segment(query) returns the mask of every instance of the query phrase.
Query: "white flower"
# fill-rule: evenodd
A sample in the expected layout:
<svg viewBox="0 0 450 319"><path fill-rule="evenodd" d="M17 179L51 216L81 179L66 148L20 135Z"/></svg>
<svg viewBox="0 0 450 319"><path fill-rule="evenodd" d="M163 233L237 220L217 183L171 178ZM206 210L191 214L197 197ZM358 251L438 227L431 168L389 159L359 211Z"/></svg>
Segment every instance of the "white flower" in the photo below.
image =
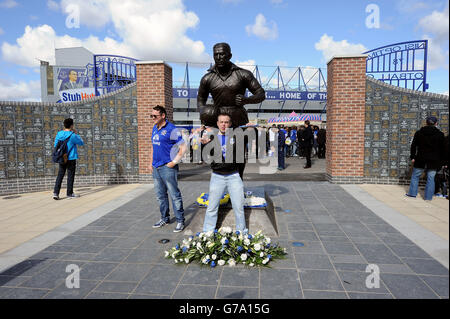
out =
<svg viewBox="0 0 450 319"><path fill-rule="evenodd" d="M225 263L225 261L223 260L219 260L218 263L218 265L223 266Z"/></svg>
<svg viewBox="0 0 450 319"><path fill-rule="evenodd" d="M232 241L236 241L237 239L237 237L233 236L231 238Z"/></svg>
<svg viewBox="0 0 450 319"><path fill-rule="evenodd" d="M232 233L232 228L230 227L224 227L224 232L227 234Z"/></svg>
<svg viewBox="0 0 450 319"><path fill-rule="evenodd" d="M221 243L224 245L227 239L226 237L225 237L221 239Z"/></svg>
<svg viewBox="0 0 450 319"><path fill-rule="evenodd" d="M214 246L214 242L209 241L207 244L207 247L210 248Z"/></svg>
<svg viewBox="0 0 450 319"><path fill-rule="evenodd" d="M178 261L179 260L175 259L175 263L178 263Z"/></svg>
<svg viewBox="0 0 450 319"><path fill-rule="evenodd" d="M271 242L271 238L267 237L266 236L265 241L266 244L270 244Z"/></svg>
<svg viewBox="0 0 450 319"><path fill-rule="evenodd" d="M179 252L179 250L177 250L172 253L172 258L176 258L175 257Z"/></svg>
<svg viewBox="0 0 450 319"><path fill-rule="evenodd" d="M232 267L236 265L236 263L234 259L232 258L228 260L228 263L230 267Z"/></svg>
<svg viewBox="0 0 450 319"><path fill-rule="evenodd" d="M185 258L184 260L186 264L188 264L190 260L188 259L190 258Z"/></svg>
<svg viewBox="0 0 450 319"><path fill-rule="evenodd" d="M244 241L244 245L248 246L249 244L250 246L250 240L249 239L245 239Z"/></svg>
<svg viewBox="0 0 450 319"><path fill-rule="evenodd" d="M261 245L258 243L254 245L255 252L256 251L262 250L261 249Z"/></svg>
<svg viewBox="0 0 450 319"><path fill-rule="evenodd" d="M199 251L202 247L201 243L197 243L196 248L197 246L197 248Z"/></svg>
<svg viewBox="0 0 450 319"><path fill-rule="evenodd" d="M247 260L247 254L242 254L241 257L242 262L243 261Z"/></svg>
<svg viewBox="0 0 450 319"><path fill-rule="evenodd" d="M189 237L188 240L189 242L193 240L193 237Z"/></svg>
<svg viewBox="0 0 450 319"><path fill-rule="evenodd" d="M260 257L264 257L264 253L262 251L260 254Z"/></svg>
<svg viewBox="0 0 450 319"><path fill-rule="evenodd" d="M250 263L249 266L252 267L256 264L253 263Z"/></svg>
<svg viewBox="0 0 450 319"><path fill-rule="evenodd" d="M167 251L163 252L165 253L165 257L168 257L169 256L169 252Z"/></svg>
<svg viewBox="0 0 450 319"><path fill-rule="evenodd" d="M221 235L225 235L225 232L223 227L222 227L218 229L218 231Z"/></svg>
<svg viewBox="0 0 450 319"><path fill-rule="evenodd" d="M218 256L214 254L211 256L212 260L216 260L217 257Z"/></svg>
<svg viewBox="0 0 450 319"><path fill-rule="evenodd" d="M208 238L212 236L213 235L213 231L209 231L205 233L205 237L209 237Z"/></svg>
<svg viewBox="0 0 450 319"><path fill-rule="evenodd" d="M256 236L260 235L262 232L260 229L255 235Z"/></svg>
<svg viewBox="0 0 450 319"><path fill-rule="evenodd" d="M269 259L267 258L262 261L263 264L267 264L269 261Z"/></svg>
<svg viewBox="0 0 450 319"><path fill-rule="evenodd" d="M243 235L241 233L239 236L239 240L243 240Z"/></svg>

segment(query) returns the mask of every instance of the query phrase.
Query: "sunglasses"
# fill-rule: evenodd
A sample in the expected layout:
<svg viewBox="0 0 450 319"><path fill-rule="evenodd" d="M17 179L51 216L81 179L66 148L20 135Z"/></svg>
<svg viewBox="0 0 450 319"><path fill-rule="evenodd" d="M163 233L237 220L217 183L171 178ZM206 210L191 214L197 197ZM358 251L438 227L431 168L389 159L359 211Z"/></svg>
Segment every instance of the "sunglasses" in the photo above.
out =
<svg viewBox="0 0 450 319"><path fill-rule="evenodd" d="M154 119L158 118L158 117L162 115L150 115L151 118Z"/></svg>

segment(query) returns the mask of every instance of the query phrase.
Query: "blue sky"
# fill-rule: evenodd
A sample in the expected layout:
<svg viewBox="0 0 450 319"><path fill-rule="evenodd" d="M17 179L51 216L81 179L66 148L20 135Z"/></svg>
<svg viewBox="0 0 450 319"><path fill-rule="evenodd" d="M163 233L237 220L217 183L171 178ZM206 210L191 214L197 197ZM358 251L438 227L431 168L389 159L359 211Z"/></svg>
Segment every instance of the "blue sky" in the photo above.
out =
<svg viewBox="0 0 450 319"><path fill-rule="evenodd" d="M369 1L357 0L335 1L261 0L84 0L0 0L0 100L37 100L40 96L38 59L51 60L54 54L54 47L75 46L83 45L95 53L122 54L146 60L189 61L210 61L213 43L227 42L231 45L234 61L247 64L320 67L326 69L326 61L334 54L356 53L397 42L422 39L430 39L428 81L431 92L448 93L448 30L449 26L448 1L391 0ZM366 5L374 3L380 8L380 28L366 28ZM72 27L65 22L75 6L79 12L79 27Z"/></svg>

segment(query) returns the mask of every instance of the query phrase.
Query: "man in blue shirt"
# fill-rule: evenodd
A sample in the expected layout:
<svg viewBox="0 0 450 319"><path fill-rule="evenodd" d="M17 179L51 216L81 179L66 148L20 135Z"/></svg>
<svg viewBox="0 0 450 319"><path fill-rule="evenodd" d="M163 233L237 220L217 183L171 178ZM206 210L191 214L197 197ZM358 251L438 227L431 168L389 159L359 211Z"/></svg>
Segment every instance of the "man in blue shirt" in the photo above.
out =
<svg viewBox="0 0 450 319"><path fill-rule="evenodd" d="M168 192L172 200L172 204L177 222L174 232L181 232L185 227L184 222L185 222L183 205L181 193L177 184L178 164L181 160L187 148L183 140L180 130L175 127L175 125L166 120L166 111L164 107L158 105L153 108L151 116L155 124L153 128L152 137L153 153L152 172L156 194L160 207L161 219L152 228L159 228L164 226L170 222Z"/></svg>
<svg viewBox="0 0 450 319"><path fill-rule="evenodd" d="M53 195L53 199L59 200L59 194L61 187L62 181L64 177L66 170L68 171L67 184L67 196L69 199L72 198L79 197L79 195L73 193L73 189L76 166L76 161L78 158L77 145L83 146L84 144L82 139L74 128L74 123L72 118L64 119L64 130L58 132L55 138L54 147L59 143L57 142L61 140L63 141L69 138L67 143L68 157L68 161L65 163L60 163L59 168L58 175L55 183Z"/></svg>

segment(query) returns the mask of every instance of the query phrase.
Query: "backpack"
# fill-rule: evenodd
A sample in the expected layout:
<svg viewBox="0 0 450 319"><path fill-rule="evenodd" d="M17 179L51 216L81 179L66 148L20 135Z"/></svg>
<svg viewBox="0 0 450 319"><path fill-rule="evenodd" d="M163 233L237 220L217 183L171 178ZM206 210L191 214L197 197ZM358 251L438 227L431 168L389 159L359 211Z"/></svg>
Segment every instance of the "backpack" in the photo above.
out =
<svg viewBox="0 0 450 319"><path fill-rule="evenodd" d="M52 155L52 159L54 163L66 164L68 160L68 155L70 151L68 151L67 144L68 141L73 134L72 132L69 137L64 140L59 140L56 146L53 151Z"/></svg>

